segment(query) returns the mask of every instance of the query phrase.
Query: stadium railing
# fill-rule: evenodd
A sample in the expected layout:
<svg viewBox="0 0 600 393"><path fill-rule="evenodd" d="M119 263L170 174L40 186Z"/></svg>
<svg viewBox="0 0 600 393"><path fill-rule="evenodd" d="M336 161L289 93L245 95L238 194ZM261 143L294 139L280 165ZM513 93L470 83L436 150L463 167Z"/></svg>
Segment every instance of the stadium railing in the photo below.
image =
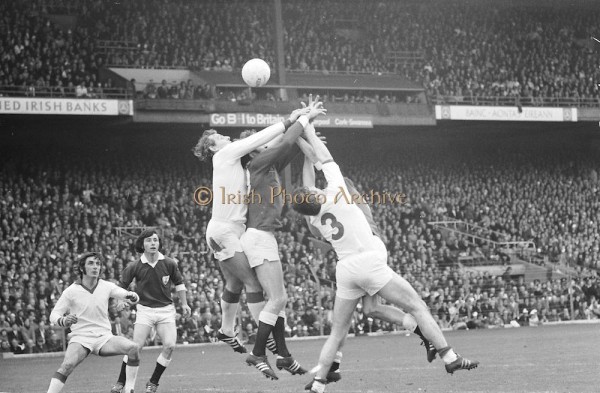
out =
<svg viewBox="0 0 600 393"><path fill-rule="evenodd" d="M63 86L46 86L42 87L30 86L0 85L0 97L17 97L40 98L67 98L96 99L109 99L113 98L128 99L133 98L131 92L123 88L103 88L94 87L88 90L88 97L76 97L75 88L70 88Z"/></svg>
<svg viewBox="0 0 600 393"><path fill-rule="evenodd" d="M486 106L501 106L544 107L596 107L600 106L600 98L596 97L591 98L571 97L528 97L502 96L453 96L449 95L441 96L434 96L430 95L428 98L429 102L434 105L463 105Z"/></svg>

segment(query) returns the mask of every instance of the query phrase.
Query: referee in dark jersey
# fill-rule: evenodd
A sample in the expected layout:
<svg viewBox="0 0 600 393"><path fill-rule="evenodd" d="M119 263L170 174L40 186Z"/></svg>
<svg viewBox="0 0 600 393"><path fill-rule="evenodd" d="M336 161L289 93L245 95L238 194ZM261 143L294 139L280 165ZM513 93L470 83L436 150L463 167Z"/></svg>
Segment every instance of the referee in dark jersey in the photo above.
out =
<svg viewBox="0 0 600 393"><path fill-rule="evenodd" d="M135 244L135 251L141 254L140 259L129 264L122 272L120 284L123 288L128 288L134 279L136 280L136 291L140 299L137 309L136 319L134 327L134 340L142 349L153 328L161 339L163 348L157 360L154 372L146 386L145 393L153 393L157 391L158 384L160 377L171 361L171 356L176 344L177 335L176 322L176 312L171 293L172 286L174 286L180 300L184 318L190 316L191 310L187 303L186 292L186 287L176 261L160 253L161 241L156 230L145 230L137 238ZM127 363L127 357L125 357L122 364L121 373L117 382L111 389L111 393L121 393L125 382L125 367Z"/></svg>

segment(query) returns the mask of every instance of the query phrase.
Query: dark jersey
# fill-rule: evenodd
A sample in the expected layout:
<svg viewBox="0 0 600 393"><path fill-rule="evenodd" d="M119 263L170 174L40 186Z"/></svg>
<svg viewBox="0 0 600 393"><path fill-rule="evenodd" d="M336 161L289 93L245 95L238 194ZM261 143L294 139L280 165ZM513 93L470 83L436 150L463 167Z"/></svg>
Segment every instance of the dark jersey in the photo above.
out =
<svg viewBox="0 0 600 393"><path fill-rule="evenodd" d="M253 158L248 167L250 175L250 195L260 195L260 198L256 197L249 203L248 210L247 228L254 228L259 230L271 232L276 229L281 227L280 217L283 207L283 192L278 173L300 152L295 140L300 136L304 129L301 123L296 122L286 132L279 143L266 149Z"/></svg>
<svg viewBox="0 0 600 393"><path fill-rule="evenodd" d="M171 292L171 286L185 284L182 276L175 261L161 254L154 267L140 259L127 265L123 271L121 277L120 285L125 288L128 288L132 281L136 279L136 292L140 298L140 303L144 306L155 308L169 305L173 303Z"/></svg>

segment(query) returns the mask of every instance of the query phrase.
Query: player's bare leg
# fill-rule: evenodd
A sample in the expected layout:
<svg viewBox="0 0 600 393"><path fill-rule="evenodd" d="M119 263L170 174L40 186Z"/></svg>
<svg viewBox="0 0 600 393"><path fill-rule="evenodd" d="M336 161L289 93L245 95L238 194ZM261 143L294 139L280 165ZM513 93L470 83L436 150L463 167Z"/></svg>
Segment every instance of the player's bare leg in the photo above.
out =
<svg viewBox="0 0 600 393"><path fill-rule="evenodd" d="M277 322L280 312L284 309L287 302L287 296L284 285L282 266L279 260L273 261L269 261L265 259L261 265L255 267L254 269L263 289L267 295L268 300L265 305L259 316L259 326L256 341L252 352L246 360L247 364L255 366L262 374L271 379L279 379L268 362L266 355L266 343L268 338L272 333ZM282 353L278 347L280 356L289 354Z"/></svg>
<svg viewBox="0 0 600 393"><path fill-rule="evenodd" d="M424 336L428 338L437 350L445 364L446 371L451 374L455 371L462 369L469 370L478 366L479 362L475 361L471 361L455 353L453 349L449 347L443 334L438 325L431 315L427 306L414 289L405 279L394 273L392 278L378 293L379 296L409 312L417 321Z"/></svg>
<svg viewBox="0 0 600 393"><path fill-rule="evenodd" d="M66 350L64 359L61 365L51 380L47 393L57 393L61 392L68 377L79 364L89 355L90 351L78 343L70 343Z"/></svg>
<svg viewBox="0 0 600 393"><path fill-rule="evenodd" d="M138 347L140 352L145 345L148 337L152 331L152 327L142 324L137 323L134 326L134 330L133 341ZM124 387L127 383L127 368L129 360L129 356L125 355L121 366L121 370L117 381L111 389L110 393L120 393L124 391Z"/></svg>
<svg viewBox="0 0 600 393"><path fill-rule="evenodd" d="M154 371L150 379L146 384L146 393L156 393L160 379L163 373L169 365L171 361L172 353L176 344L177 334L176 325L173 323L160 323L156 325L156 331L162 342L162 350L157 359Z"/></svg>
<svg viewBox="0 0 600 393"><path fill-rule="evenodd" d="M368 316L379 319L401 326L405 329L415 333L420 337L425 348L428 362L432 362L435 358L437 351L433 345L422 333L414 317L398 308L393 306L381 304L378 296L367 296L369 295L363 297L363 312Z"/></svg>
<svg viewBox="0 0 600 393"><path fill-rule="evenodd" d="M222 314L222 322L217 337L221 341L229 345L235 352L242 353L248 352L236 336L235 321L239 305L240 296L245 284L242 278L247 274L254 276L254 273L248 264L247 258L243 252L236 252L234 256L224 261L219 261L220 268L225 280L225 288L220 302ZM251 277L246 279L251 286L255 282L259 282Z"/></svg>
<svg viewBox="0 0 600 393"><path fill-rule="evenodd" d="M128 359L126 365L126 383L123 384L123 391L126 393L130 393L133 391L135 384L139 367L139 360L140 346L134 342L122 336L115 336L108 341L99 351L99 356L111 356L123 354L125 353Z"/></svg>
<svg viewBox="0 0 600 393"><path fill-rule="evenodd" d="M333 324L331 332L321 351L316 373L311 386L307 385L310 389L311 393L323 393L326 385L328 382L327 377L336 356L345 342L351 322L352 315L355 308L358 303L359 299L344 299L336 297L333 310Z"/></svg>

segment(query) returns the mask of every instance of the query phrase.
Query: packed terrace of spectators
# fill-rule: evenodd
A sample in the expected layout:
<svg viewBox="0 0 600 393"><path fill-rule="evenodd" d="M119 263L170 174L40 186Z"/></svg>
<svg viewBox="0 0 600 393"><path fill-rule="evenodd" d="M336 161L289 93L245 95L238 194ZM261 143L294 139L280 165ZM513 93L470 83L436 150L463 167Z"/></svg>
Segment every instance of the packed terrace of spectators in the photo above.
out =
<svg viewBox="0 0 600 393"><path fill-rule="evenodd" d="M496 7L455 1L425 4L365 0L353 2L308 0L301 2L283 1L285 69L304 72L398 73L423 86L430 98L454 96L454 100L478 103L506 103L525 105L547 105L553 102L597 103L600 78L598 48L590 37L600 35L597 23L600 11L582 8ZM64 2L29 1L0 3L0 30L5 32L0 40L0 85L17 87L3 94L42 94L74 95L79 87L79 96L103 96L105 89L113 90L112 81L100 81L99 69L107 65L143 68L181 67L196 70L238 71L246 60L257 56L274 65L273 13L270 2L254 1L212 1L192 2L181 0L129 0L116 3L97 0L85 0L69 6ZM62 28L47 15L51 12L68 12L78 18L74 28ZM114 43L102 48L101 41Z"/></svg>
<svg viewBox="0 0 600 393"><path fill-rule="evenodd" d="M375 204L371 205L390 254L389 265L411 282L426 301L443 328L501 327L512 322L527 324L533 310L541 322L597 318L600 312L599 247L598 159L594 152L576 144L560 143L549 135L537 145L518 139L470 142L464 138L405 138L366 149L370 142L331 137L330 145L343 170L362 190L401 191L409 197L406 204ZM71 262L84 250L100 250L106 257L105 279L117 282L123 267L137 257L132 248L133 237L118 234L117 227L157 226L165 237L165 253L177 259L187 284L193 317L178 321L180 342L213 342L220 323L219 299L223 289L223 279L203 239L211 211L192 202L194 188L211 183L211 170L194 159L188 146L164 144L154 138L134 143L139 151L101 150L93 144L77 149L57 145L15 149L3 148L0 157L0 342L2 350L20 353L62 350L61 332L49 330L49 313L63 290L75 280ZM288 333L293 336L329 333L334 293L336 255L312 241L302 219L289 210L277 235L288 291ZM555 267L568 267L576 273L562 280L556 278L527 282L517 277L470 272L457 263L458 255L494 255L484 244L471 244L466 237L437 231L426 222L449 218L459 219L486 228L480 235L492 238L500 231L504 240L532 240ZM370 319L357 309L352 331L357 334L398 329L390 324ZM117 312L110 308L115 333L131 336L135 311ZM242 337L251 341L256 327L245 309L241 317ZM313 271L322 284L318 294ZM297 174L301 162L294 162L294 170Z"/></svg>

